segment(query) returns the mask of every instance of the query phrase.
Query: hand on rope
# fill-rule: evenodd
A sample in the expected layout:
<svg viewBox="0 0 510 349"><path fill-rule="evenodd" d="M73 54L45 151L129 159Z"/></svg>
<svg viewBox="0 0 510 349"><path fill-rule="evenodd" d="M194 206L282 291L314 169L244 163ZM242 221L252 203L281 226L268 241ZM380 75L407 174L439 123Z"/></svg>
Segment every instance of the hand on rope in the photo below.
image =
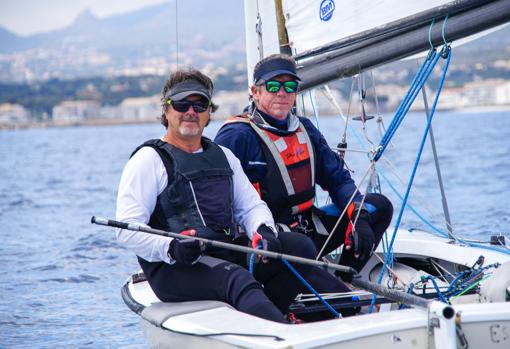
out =
<svg viewBox="0 0 510 349"><path fill-rule="evenodd" d="M251 241L252 247L256 249L259 248L263 250L276 252L277 253L281 252L281 244L272 229L264 224L261 224L254 233ZM262 258L262 262L266 262L266 258ZM261 258L260 254L258 257Z"/></svg>
<svg viewBox="0 0 510 349"><path fill-rule="evenodd" d="M193 265L198 262L202 255L203 249L203 244L200 240L184 239L173 239L170 243L167 255L178 263L189 265ZM192 229L181 232L180 234L190 236L196 236L197 234L196 229Z"/></svg>
<svg viewBox="0 0 510 349"><path fill-rule="evenodd" d="M370 225L370 216L368 210L357 202L352 202L347 209L347 214L349 221L347 229L346 229L344 246L346 250L354 249L355 258L364 258L371 255L373 251L375 242L375 235ZM354 228L353 227L353 222L355 223Z"/></svg>

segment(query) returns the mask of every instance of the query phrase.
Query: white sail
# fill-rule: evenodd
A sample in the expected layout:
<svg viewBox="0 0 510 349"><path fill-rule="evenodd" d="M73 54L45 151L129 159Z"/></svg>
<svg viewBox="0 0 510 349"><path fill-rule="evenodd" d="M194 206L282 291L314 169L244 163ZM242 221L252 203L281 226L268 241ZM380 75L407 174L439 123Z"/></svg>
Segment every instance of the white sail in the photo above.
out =
<svg viewBox="0 0 510 349"><path fill-rule="evenodd" d="M357 0L282 0L286 27L293 53L301 53L326 44L378 27L450 2L450 0Z"/></svg>

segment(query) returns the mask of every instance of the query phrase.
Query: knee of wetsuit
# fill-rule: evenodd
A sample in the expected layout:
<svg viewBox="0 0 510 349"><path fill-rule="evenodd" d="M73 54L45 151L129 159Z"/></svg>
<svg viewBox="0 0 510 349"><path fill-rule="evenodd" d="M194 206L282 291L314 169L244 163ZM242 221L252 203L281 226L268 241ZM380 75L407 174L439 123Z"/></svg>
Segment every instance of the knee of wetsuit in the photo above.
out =
<svg viewBox="0 0 510 349"><path fill-rule="evenodd" d="M280 233L280 240L282 243L282 253L300 257L304 258L315 259L318 253L315 245L313 241L307 236L303 234L296 232L292 232L288 233ZM284 234L288 234L285 237Z"/></svg>
<svg viewBox="0 0 510 349"><path fill-rule="evenodd" d="M228 267L228 275L224 287L224 296L227 303L232 304L236 308L238 308L239 304L244 293L245 293L250 289L259 289L263 292L262 286L253 276L249 271L241 267L234 264L229 264L226 268Z"/></svg>

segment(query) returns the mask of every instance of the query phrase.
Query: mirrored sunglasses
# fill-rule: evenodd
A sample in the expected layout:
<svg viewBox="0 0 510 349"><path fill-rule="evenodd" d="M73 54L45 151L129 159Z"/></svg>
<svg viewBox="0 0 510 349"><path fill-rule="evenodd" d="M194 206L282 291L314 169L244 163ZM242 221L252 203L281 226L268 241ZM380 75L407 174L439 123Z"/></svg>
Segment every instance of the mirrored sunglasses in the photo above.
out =
<svg viewBox="0 0 510 349"><path fill-rule="evenodd" d="M278 93L280 90L283 85L283 87L285 92L288 93L296 93L299 85L297 81L291 81L281 82L274 80L269 80L265 82L265 87L268 92L273 93Z"/></svg>

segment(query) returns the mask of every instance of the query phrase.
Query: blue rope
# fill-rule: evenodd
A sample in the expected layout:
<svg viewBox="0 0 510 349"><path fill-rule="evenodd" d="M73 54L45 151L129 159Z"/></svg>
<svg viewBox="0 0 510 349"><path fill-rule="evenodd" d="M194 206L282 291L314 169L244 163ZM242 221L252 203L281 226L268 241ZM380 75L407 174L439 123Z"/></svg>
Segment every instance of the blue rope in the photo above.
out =
<svg viewBox="0 0 510 349"><path fill-rule="evenodd" d="M420 161L424 146L435 111L440 94L444 83L451 58L451 52L449 48L447 48L445 53L446 57L446 62L438 88L430 113L424 133L422 137L420 145L414 165L411 174L400 211L398 216L393 234L390 242L389 249L391 252L395 240L396 234L402 218L403 214L410 192L418 166ZM384 263L378 278L378 282L380 285L390 257L389 255L385 257ZM372 297L372 301L368 312L371 313L375 304L375 297ZM439 55L434 58L435 62L442 55Z"/></svg>
<svg viewBox="0 0 510 349"><path fill-rule="evenodd" d="M407 289L407 293L409 294L413 294L413 290L415 285L411 282L408 287ZM400 303L399 310L400 310L405 308L406 306L403 302L401 305Z"/></svg>
<svg viewBox="0 0 510 349"><path fill-rule="evenodd" d="M282 261L300 281L322 302L333 314L337 318L341 318L341 314L339 313L318 293L315 290L298 272L287 260L282 259ZM249 260L249 272L253 275L254 271L254 267L255 253L251 253ZM260 241L256 248L258 249L262 248Z"/></svg>
<svg viewBox="0 0 510 349"><path fill-rule="evenodd" d="M401 117L401 111L403 110L416 86L422 78L423 71L426 71L426 67L432 62L433 55L435 55L435 51L431 50L428 55L426 59L420 66L407 92L395 112L395 115L382 138L380 144L385 143L389 140L390 136L396 127L399 122L399 118Z"/></svg>
<svg viewBox="0 0 510 349"><path fill-rule="evenodd" d="M457 282L459 280L465 275L470 272L472 271L470 270L468 271L464 271L460 273L451 281L449 286L446 292L448 292L452 291L455 286L454 286Z"/></svg>
<svg viewBox="0 0 510 349"><path fill-rule="evenodd" d="M249 271L253 276L254 270L254 264L255 254L253 253L250 254L249 263Z"/></svg>
<svg viewBox="0 0 510 349"><path fill-rule="evenodd" d="M406 207L414 213L419 220L433 230L431 233L434 233L440 236L444 237L448 237L450 235L448 233L435 226L428 220L419 213L410 203L406 203ZM457 237L458 241L469 246L482 248L483 249L490 250L510 255L510 250L503 247L492 246L479 243L469 242ZM386 176L382 170L378 170L378 174L380 174L392 191L402 202L404 198L392 184L391 182Z"/></svg>
<svg viewBox="0 0 510 349"><path fill-rule="evenodd" d="M437 293L440 300L441 301L448 304L450 303L448 301L440 290L433 276L429 276L422 279L425 281L429 280L433 282L432 283Z"/></svg>
<svg viewBox="0 0 510 349"><path fill-rule="evenodd" d="M388 128L379 145L380 148L373 160L377 161L382 155L396 131L407 114L412 104L433 70L441 55L435 51L431 51L425 61L422 65L411 87L398 108L391 125Z"/></svg>
<svg viewBox="0 0 510 349"><path fill-rule="evenodd" d="M336 318L340 318L342 317L340 313L339 313L318 293L297 271L287 260L283 259L282 260L282 261L292 272L319 300L321 302L331 311Z"/></svg>
<svg viewBox="0 0 510 349"><path fill-rule="evenodd" d="M254 271L254 267L256 254L255 253L251 253L249 259L249 271L253 276ZM260 241L256 248L259 249L263 248Z"/></svg>

